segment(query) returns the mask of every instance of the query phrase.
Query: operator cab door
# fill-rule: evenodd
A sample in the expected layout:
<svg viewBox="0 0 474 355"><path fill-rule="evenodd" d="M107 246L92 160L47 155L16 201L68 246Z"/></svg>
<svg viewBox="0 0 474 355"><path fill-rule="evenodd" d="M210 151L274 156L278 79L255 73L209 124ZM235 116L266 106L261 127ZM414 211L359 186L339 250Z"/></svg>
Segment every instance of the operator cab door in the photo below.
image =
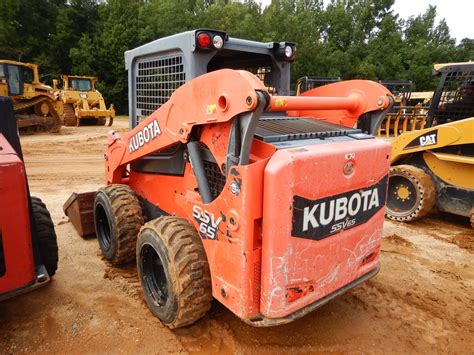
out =
<svg viewBox="0 0 474 355"><path fill-rule="evenodd" d="M8 88L8 92L9 96L13 96L22 95L23 93L22 68L18 66L14 65L5 65L4 68L7 80Z"/></svg>

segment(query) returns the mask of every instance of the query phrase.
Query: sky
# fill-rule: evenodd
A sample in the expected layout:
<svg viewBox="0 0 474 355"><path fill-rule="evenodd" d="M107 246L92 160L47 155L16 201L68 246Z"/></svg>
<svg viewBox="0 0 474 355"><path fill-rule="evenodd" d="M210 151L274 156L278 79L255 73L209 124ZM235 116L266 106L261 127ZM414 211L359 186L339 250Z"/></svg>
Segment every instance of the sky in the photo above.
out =
<svg viewBox="0 0 474 355"><path fill-rule="evenodd" d="M401 18L406 19L411 16L416 16L425 12L430 4L437 6L437 21L445 19L450 29L450 33L458 42L465 37L474 39L474 27L471 21L473 21L474 7L474 0L396 0L393 9L399 14ZM262 4L266 6L271 3L271 0L260 0ZM327 4L330 0L324 0Z"/></svg>
<svg viewBox="0 0 474 355"><path fill-rule="evenodd" d="M468 38L474 39L474 26L472 26L472 18L474 11L474 0L396 0L393 8L400 16L400 17L405 19L411 16L415 16L421 13L424 13L430 4L436 6L437 10L437 21L438 21L444 18L449 27L451 36L457 39L458 43L462 39L467 37Z"/></svg>

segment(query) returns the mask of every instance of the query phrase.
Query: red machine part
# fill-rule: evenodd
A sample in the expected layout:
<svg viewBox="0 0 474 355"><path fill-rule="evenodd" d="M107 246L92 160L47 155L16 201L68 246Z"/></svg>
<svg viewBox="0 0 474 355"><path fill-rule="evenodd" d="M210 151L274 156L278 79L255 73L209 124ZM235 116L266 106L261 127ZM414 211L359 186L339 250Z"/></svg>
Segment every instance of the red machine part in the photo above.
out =
<svg viewBox="0 0 474 355"><path fill-rule="evenodd" d="M36 278L35 272L30 228L27 191L26 186L25 171L23 163L4 137L0 133L0 232L3 246L4 266L4 274L0 276L0 298L4 298L5 294L25 287L35 282Z"/></svg>
<svg viewBox="0 0 474 355"><path fill-rule="evenodd" d="M274 146L254 139L251 147L249 164L231 166L222 192L212 202L204 204L197 189L197 181L190 163L186 162L183 176L153 174L126 170L128 164L178 143L187 143L193 127L200 126L199 142L210 150L223 175L232 118L255 110L257 103L257 91L264 92L269 98L267 111L310 110L329 119L339 114L351 120L373 109L380 110L388 107L390 93L381 85L357 81L346 85L339 97L270 97L261 81L248 72L224 69L203 75L177 89L169 101L130 132L122 137L112 131L109 135L109 147L105 156L106 183L126 183L143 199L169 214L186 217L201 234L211 272L213 296L243 319L250 322L256 317L271 317L286 322L291 318L285 318L359 278L363 274L371 276L377 272L385 193L384 176L388 171L390 144L372 139L322 146L312 145L277 151ZM316 240L295 236L291 227L293 210L296 205L291 199L296 193L309 200L317 200L342 193L364 191L379 185L379 202L368 220L354 222L353 228L345 230L347 226L328 238ZM346 171L345 166L349 159L352 169ZM216 233L207 232L210 225ZM368 86L371 91L367 94L363 93Z"/></svg>

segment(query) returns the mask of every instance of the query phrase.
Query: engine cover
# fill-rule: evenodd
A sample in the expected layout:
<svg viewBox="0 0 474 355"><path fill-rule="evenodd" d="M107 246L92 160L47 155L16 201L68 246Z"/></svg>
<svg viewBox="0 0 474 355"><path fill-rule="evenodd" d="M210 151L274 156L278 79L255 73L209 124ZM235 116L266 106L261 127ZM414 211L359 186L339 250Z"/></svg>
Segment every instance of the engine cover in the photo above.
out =
<svg viewBox="0 0 474 355"><path fill-rule="evenodd" d="M349 139L344 141L329 141L325 144L297 145L293 148L280 149L272 156L265 169L262 241L262 276L260 313L269 318L284 317L333 293L377 268L379 264L379 256L389 164L390 144L378 139Z"/></svg>

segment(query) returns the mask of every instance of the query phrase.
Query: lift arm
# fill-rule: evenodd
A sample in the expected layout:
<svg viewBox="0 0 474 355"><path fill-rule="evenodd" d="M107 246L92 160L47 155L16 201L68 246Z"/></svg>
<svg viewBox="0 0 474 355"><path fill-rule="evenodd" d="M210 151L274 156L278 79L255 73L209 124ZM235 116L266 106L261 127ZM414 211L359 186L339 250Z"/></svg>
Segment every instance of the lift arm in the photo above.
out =
<svg viewBox="0 0 474 355"><path fill-rule="evenodd" d="M349 81L345 86L338 83L329 85L338 85L341 92L338 97L337 90L332 90L327 97L303 96L297 97L270 96L263 83L254 75L249 72L223 69L200 76L178 88L167 102L128 133L122 137L115 132L109 132L109 146L106 155L106 180L107 184L123 182L127 164L153 153L167 148L177 143L192 144L187 148L190 153L196 151L196 137L193 137L193 127L204 125L228 122L235 118L229 136L227 171L232 164L243 165L248 164L251 145L259 117L263 111L286 111L290 110L307 112L333 112L331 116L340 115L357 119L362 115L373 110L381 111L389 107L391 94L382 86L369 81ZM195 156L190 161L198 163L199 158ZM192 167L196 174L199 167ZM201 191L206 191L206 187L202 185ZM366 93L368 87L372 89Z"/></svg>

